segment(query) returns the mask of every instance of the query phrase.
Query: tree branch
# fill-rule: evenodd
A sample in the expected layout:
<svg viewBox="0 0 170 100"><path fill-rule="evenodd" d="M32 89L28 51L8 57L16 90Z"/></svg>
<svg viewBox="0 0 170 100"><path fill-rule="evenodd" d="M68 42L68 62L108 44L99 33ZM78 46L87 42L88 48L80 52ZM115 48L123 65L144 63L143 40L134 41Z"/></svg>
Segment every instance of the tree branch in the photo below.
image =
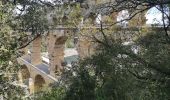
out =
<svg viewBox="0 0 170 100"><path fill-rule="evenodd" d="M29 44L35 40L39 37L41 36L41 34L37 34L34 38L25 44L17 48L16 50L22 49L29 45Z"/></svg>

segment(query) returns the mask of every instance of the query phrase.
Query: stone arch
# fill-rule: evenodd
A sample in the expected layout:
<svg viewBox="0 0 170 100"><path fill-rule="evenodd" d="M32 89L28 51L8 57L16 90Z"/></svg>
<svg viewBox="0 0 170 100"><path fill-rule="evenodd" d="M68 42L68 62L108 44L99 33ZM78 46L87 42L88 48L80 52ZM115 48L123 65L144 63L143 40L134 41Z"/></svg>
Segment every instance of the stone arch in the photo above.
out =
<svg viewBox="0 0 170 100"><path fill-rule="evenodd" d="M27 84L28 86L29 82L30 74L28 67L26 65L22 65L20 70L19 73L19 79L21 82L22 83Z"/></svg>
<svg viewBox="0 0 170 100"><path fill-rule="evenodd" d="M34 92L38 92L43 91L43 89L45 85L45 83L46 83L44 78L40 75L36 75L35 77L34 84Z"/></svg>
<svg viewBox="0 0 170 100"><path fill-rule="evenodd" d="M66 36L61 36L57 38L55 42L55 47L59 45L61 45L65 44L66 41L68 37Z"/></svg>
<svg viewBox="0 0 170 100"><path fill-rule="evenodd" d="M58 38L57 38L55 42L54 51L54 55L55 59L54 57L55 62L55 66L54 64L55 69L55 73L58 74L63 70L63 68L62 64L64 61L64 55L65 43L68 38L67 36L62 36Z"/></svg>

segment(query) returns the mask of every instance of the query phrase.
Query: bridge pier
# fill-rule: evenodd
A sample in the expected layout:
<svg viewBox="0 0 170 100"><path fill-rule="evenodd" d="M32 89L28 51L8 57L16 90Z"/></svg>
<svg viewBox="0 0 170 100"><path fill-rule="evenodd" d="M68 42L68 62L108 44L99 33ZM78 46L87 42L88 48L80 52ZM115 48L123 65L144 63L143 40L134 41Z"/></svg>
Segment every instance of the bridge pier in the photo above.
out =
<svg viewBox="0 0 170 100"><path fill-rule="evenodd" d="M93 46L92 42L90 40L81 38L78 40L77 50L80 58L82 59L91 55L94 53L95 49Z"/></svg>
<svg viewBox="0 0 170 100"><path fill-rule="evenodd" d="M21 65L25 65L21 69L18 76L20 80L18 81L21 83L27 84L29 88L30 94L31 94L45 90L51 83L57 82L57 76L58 76L62 73L63 67L64 57L65 43L67 39L68 36L66 36L65 31L63 31L59 30L61 31L56 31L48 35L48 46L47 50L48 50L49 61L49 65L42 62L41 55L41 37L39 37L32 42L32 48L31 55L25 55L19 58L18 61ZM79 42L79 47L78 47L80 51L79 53L82 58L88 56L90 53L91 55L91 41L90 41L87 39L83 40L82 38Z"/></svg>
<svg viewBox="0 0 170 100"><path fill-rule="evenodd" d="M22 86L23 82L22 72L23 71L19 70L18 75L18 80L19 84L21 84Z"/></svg>
<svg viewBox="0 0 170 100"><path fill-rule="evenodd" d="M58 45L54 47L54 51L49 55L51 55L50 58L50 74L55 77L56 75L60 75L61 72L63 68L61 64L63 61L64 63L64 45Z"/></svg>
<svg viewBox="0 0 170 100"><path fill-rule="evenodd" d="M42 62L41 59L41 37L39 37L32 42L32 46L31 59L31 63L34 65L40 64Z"/></svg>
<svg viewBox="0 0 170 100"><path fill-rule="evenodd" d="M56 77L56 76L61 74L61 72L63 69L62 62L64 62L64 53L65 43L67 39L67 36L66 36L59 31L56 31L62 34L57 35L57 33L51 33L49 34L48 49L50 64L49 62L50 74L51 76Z"/></svg>
<svg viewBox="0 0 170 100"><path fill-rule="evenodd" d="M31 78L29 78L29 90L30 94L33 94L34 92L34 80Z"/></svg>

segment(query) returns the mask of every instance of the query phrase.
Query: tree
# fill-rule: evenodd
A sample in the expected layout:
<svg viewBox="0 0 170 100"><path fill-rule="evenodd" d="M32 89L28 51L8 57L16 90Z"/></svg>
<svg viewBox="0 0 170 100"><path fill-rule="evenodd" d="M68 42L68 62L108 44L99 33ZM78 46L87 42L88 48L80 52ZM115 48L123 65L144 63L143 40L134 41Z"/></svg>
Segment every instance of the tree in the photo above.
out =
<svg viewBox="0 0 170 100"><path fill-rule="evenodd" d="M78 65L79 70L75 71L77 76L73 79L70 87L66 93L66 98L75 99L79 100L79 99L102 100L140 100L145 99L143 100L148 100L152 99L157 100L165 100L169 98L169 80L167 76L160 71L150 67L150 65L161 66L162 70L166 67L167 69L169 64L167 60L169 56L168 50L169 48L167 44L161 42L166 41L165 36L159 35L156 33L148 33L148 35L142 37L133 44L126 45L122 45L122 42L117 41L110 43L110 47L105 46L101 45L100 50L94 55L90 58L87 59ZM140 49L138 55L131 49L138 45ZM93 99L91 96L85 96L89 94L93 95ZM142 60L142 59L146 60L148 64ZM92 87L91 88L89 92L88 88ZM94 91L92 93L90 91Z"/></svg>
<svg viewBox="0 0 170 100"><path fill-rule="evenodd" d="M169 45L170 41L168 32L170 23L170 18L165 9L170 4L170 0L120 0L105 2L100 2L100 0L96 0L99 4L93 5L82 4L87 0L78 1L80 5L76 2L70 2L66 1L63 5L57 4L52 4L52 3L39 0L14 0L12 3L21 5L22 7L20 16L12 16L11 7L12 9L11 1L7 0L5 5L2 5L1 11L1 17L2 27L0 31L2 36L1 37L2 41L1 48L2 54L1 58L2 72L5 73L1 75L2 84L4 87L8 87L8 90L13 90L10 84L13 78L9 78L12 72L16 72L13 68L17 65L15 61L16 55L14 51L25 47L35 39L45 32L56 27L58 23L63 24L63 18L67 19L64 24L67 26L67 24L79 28L78 26L80 19L84 17L85 23L89 26L95 26L94 21L97 15L107 16L108 20L100 22L99 29L81 30L80 35L85 35L99 45L95 53L95 54L88 58L73 66L72 71L65 70L62 77L64 80L61 79L60 83L56 89L52 89L51 92L45 93L45 96L40 95L40 99L70 99L77 100L81 99L100 100L142 100L140 99L149 100L153 99L156 100L165 100L169 99L169 77L170 74L168 58L169 60ZM153 7L155 7L162 12L163 22L163 28L157 28L165 32L160 32L154 29L148 30L142 27L145 21L144 15L145 11ZM113 15L122 11L126 9L129 13L128 17L117 22L113 21L112 18L117 18ZM57 23L50 26L46 17L49 9L56 11L53 18ZM15 98L15 94L19 93L10 91L4 92L3 87L2 92L7 99L11 97ZM128 29L116 26L119 22L129 21ZM23 33L26 31L31 31L32 35L30 36ZM85 15L81 15L81 10L83 9L87 12ZM132 41L132 44L124 45L127 41ZM10 73L6 79L5 74ZM7 5L10 9L4 9ZM58 93L61 89L63 94ZM164 18L168 20L166 24ZM6 69L11 69L8 73ZM116 39L114 34L118 35ZM59 14L60 16L54 16Z"/></svg>
<svg viewBox="0 0 170 100"><path fill-rule="evenodd" d="M24 95L23 90L21 87L16 85L17 75L17 70L19 67L16 60L17 56L15 51L17 47L17 42L19 37L22 36L21 33L15 33L12 29L9 24L12 19L13 19L12 14L13 11L10 9L12 9L15 7L9 3L5 3L1 1L0 2L0 28L1 26L0 35L0 55L0 91L1 99L5 99L5 100L10 98L11 99L22 99L20 98Z"/></svg>
<svg viewBox="0 0 170 100"><path fill-rule="evenodd" d="M81 99L100 100L147 100L155 99L153 100L165 100L169 99L169 61L168 63L169 55L169 39L168 28L169 26L164 24L162 28L155 28L147 29L139 27L134 27L137 29L127 29L121 28L117 30L113 30L112 26L120 22L115 22L107 26L105 29L102 22L101 24L101 28L98 33L92 36L95 42L99 43L98 49L94 55L88 58L81 62L77 65L73 67L73 71L75 74L71 76L69 72L70 79L69 84L66 89L65 99L77 100ZM161 1L157 0L120 0L116 1L102 4L95 6L93 12L95 14L101 13L101 11L107 11L103 13L107 13L118 12L124 10L130 10L130 16L126 19L119 21L127 21L131 20L134 23L139 20L133 20L137 15L143 12L152 7L159 5L157 9L161 11L167 18L169 17L164 10L166 4L170 3L168 0ZM115 39L113 36L114 33L126 33L126 34ZM133 42L126 45L125 42L130 40ZM137 34L133 35L133 30L137 31ZM110 10L102 10L104 9L112 9ZM130 35L130 39L126 38ZM110 34L109 28L112 32ZM168 19L168 25L170 20ZM163 17L163 22L164 20L165 17ZM164 32L161 31L164 30Z"/></svg>

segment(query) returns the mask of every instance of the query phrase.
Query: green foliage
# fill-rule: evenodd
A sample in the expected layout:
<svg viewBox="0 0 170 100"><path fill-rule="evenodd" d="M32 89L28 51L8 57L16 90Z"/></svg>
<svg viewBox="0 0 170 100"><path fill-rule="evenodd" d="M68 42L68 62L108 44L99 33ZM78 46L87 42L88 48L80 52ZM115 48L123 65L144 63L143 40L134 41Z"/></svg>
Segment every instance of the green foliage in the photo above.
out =
<svg viewBox="0 0 170 100"><path fill-rule="evenodd" d="M128 45L123 45L123 43L119 41L113 41L109 43L109 47L106 45L100 45L96 54L79 62L79 63L74 65L72 69L68 72L72 72L72 74L66 75L68 80L70 77L70 81L61 86L67 86L67 87L64 93L64 97L61 99L68 100L168 100L170 95L169 80L169 74L167 74L169 71L169 64L168 60L170 55L169 52L169 45L166 40L163 32L157 33L159 32L153 32L148 34L142 37L141 37L133 43ZM134 47L138 47L138 51L136 54L133 50ZM51 95L56 95L52 93ZM64 73L67 74L69 73Z"/></svg>
<svg viewBox="0 0 170 100"><path fill-rule="evenodd" d="M33 98L37 100L63 100L63 99L65 95L65 89L63 88L57 87L59 88L52 88L52 90L51 91L47 91L39 94L36 94Z"/></svg>
<svg viewBox="0 0 170 100"><path fill-rule="evenodd" d="M69 21L71 22L67 22L74 26L78 25L81 21L82 16L81 13L81 9L79 4L76 4L72 6L72 9L68 16L69 17Z"/></svg>
<svg viewBox="0 0 170 100"><path fill-rule="evenodd" d="M167 36L162 32L155 32L147 33L145 36L139 37L132 44L124 45L122 41L118 40L111 40L110 37L106 38L110 40L100 41L105 43L98 46L98 50L95 54L90 57L85 59L72 67L72 69L65 71L61 77L61 84L49 91L38 94L32 98L39 100L168 100L170 97L170 70L169 66L170 52L169 42L167 40ZM24 94L22 91L21 87L15 85L14 83L16 80L17 75L16 73L18 66L16 62L17 55L16 53L17 47L21 46L21 45L28 40L24 38L28 36L22 31L27 31L31 29L32 35L36 35L38 33L43 33L49 30L49 24L46 17L51 12L46 10L52 10L46 6L33 1L27 0L17 0L17 3L24 6L28 5L24 11L26 12L18 16L14 16L13 13L14 5L8 4L2 5L0 0L0 66L0 95L2 94L5 99L21 99ZM65 4L59 7L53 9L54 11L53 19L54 23L55 23L53 27L56 25L63 24L67 26L77 26L82 19L80 4ZM94 29L85 31L85 33L89 33L90 37L92 34L90 33L100 33ZM108 23L112 23L111 17L107 16L105 22ZM95 18L95 14L91 15L92 19L88 20L91 25ZM68 47L73 47L70 41L73 41L69 39L66 43ZM113 30L111 27L110 30L104 31L112 34ZM135 47L138 51L137 53L133 52ZM143 32L147 32L145 29ZM136 21L132 22L135 24ZM89 23L87 26L89 27Z"/></svg>
<svg viewBox="0 0 170 100"><path fill-rule="evenodd" d="M7 100L11 99L10 100L22 99L20 98L24 95L23 90L20 86L15 85L17 78L17 70L19 67L17 64L16 57L17 59L17 54L16 49L18 45L18 37L21 36L20 33L14 33L14 32L10 26L10 22L13 18L12 17L13 12L12 10L14 7L10 3L2 4L0 0L0 28L1 26L0 33L0 69L0 95L1 95L3 99Z"/></svg>
<svg viewBox="0 0 170 100"><path fill-rule="evenodd" d="M44 31L47 31L49 27L47 19L47 13L45 11L46 8L44 8L37 4L38 5L34 4L36 5L32 5L28 7L25 11L26 13L15 18L17 19L16 21L18 22L12 23L15 25L13 25L14 27L12 28L19 29L25 31L27 31L31 29L31 31L33 35L39 33L44 33Z"/></svg>
<svg viewBox="0 0 170 100"><path fill-rule="evenodd" d="M80 70L77 72L77 76L72 80L73 82L69 88L69 89L66 93L66 95L64 99L65 100L88 100L86 99L90 100L94 100L95 96L95 77L92 77L88 71L82 66L81 68L80 66Z"/></svg>
<svg viewBox="0 0 170 100"><path fill-rule="evenodd" d="M69 38L68 38L65 44L66 46L66 48L74 48L74 43L73 39Z"/></svg>

